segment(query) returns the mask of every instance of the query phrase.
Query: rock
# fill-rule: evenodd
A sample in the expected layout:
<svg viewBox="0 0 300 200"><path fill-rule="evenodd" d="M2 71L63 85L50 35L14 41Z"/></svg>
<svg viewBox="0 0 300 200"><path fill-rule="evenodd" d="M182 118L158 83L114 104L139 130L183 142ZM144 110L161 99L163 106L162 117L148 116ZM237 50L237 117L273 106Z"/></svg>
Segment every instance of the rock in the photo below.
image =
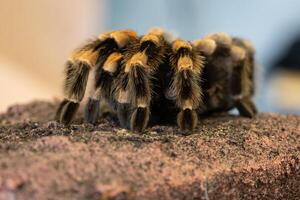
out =
<svg viewBox="0 0 300 200"><path fill-rule="evenodd" d="M235 199L300 199L300 117L293 115L282 115L274 113L261 113L253 119L249 119L225 114L220 114L200 120L195 132L189 135L181 135L176 126L158 126L151 127L143 134L136 134L118 127L117 123L106 120L100 120L103 124L95 126L82 124L82 112L77 115L74 124L68 127L53 121L56 103L48 102L33 102L26 105L19 105L10 108L7 112L0 115L0 130L0 199L124 199Z"/></svg>

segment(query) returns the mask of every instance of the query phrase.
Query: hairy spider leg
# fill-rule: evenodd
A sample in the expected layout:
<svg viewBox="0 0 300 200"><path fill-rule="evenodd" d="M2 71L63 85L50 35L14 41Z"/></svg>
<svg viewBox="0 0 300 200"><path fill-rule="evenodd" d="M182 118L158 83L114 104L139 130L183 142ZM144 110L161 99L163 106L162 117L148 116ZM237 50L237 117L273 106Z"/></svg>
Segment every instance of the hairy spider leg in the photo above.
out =
<svg viewBox="0 0 300 200"><path fill-rule="evenodd" d="M85 109L85 121L89 123L95 124L98 118L100 112L100 101L102 100L110 103L111 107L114 107L112 92L113 88L114 81L118 74L120 70L121 63L123 58L122 54L127 45L133 40L137 40L137 36L135 32L127 30L122 30L118 31L115 31L110 34L112 39L110 43L106 47L107 51L98 53L100 54L97 64L95 72L95 80L94 91L88 99L88 102Z"/></svg>
<svg viewBox="0 0 300 200"><path fill-rule="evenodd" d="M129 126L131 130L139 132L143 131L147 127L150 115L150 107L152 91L152 81L153 75L162 63L165 56L165 43L163 33L163 31L159 29L152 29L147 34L142 37L139 42L130 47L124 57L125 62L118 82L116 98L119 103L118 112L121 124L123 124L127 127Z"/></svg>
<svg viewBox="0 0 300 200"><path fill-rule="evenodd" d="M203 58L188 41L178 39L173 42L172 47L172 55L170 56L171 64L175 71L171 88L171 93L175 94L176 99L176 103L180 110L177 116L177 123L181 130L193 131L197 124L198 119L196 110L201 106L202 102L202 90L199 78L203 68L204 64L204 56Z"/></svg>
<svg viewBox="0 0 300 200"><path fill-rule="evenodd" d="M249 117L253 117L257 112L256 106L255 105L251 98L254 94L254 64L255 66L254 59L254 52L253 48L250 44L243 40L239 38L233 38L233 45L231 48L231 56L234 60L235 65L234 66L230 84L231 94L234 101L235 106L238 110L241 116Z"/></svg>
<svg viewBox="0 0 300 200"><path fill-rule="evenodd" d="M65 98L60 105L57 111L56 118L59 121L65 124L69 124L72 120L84 96L90 70L97 65L102 58L109 55L113 50L114 52L115 47L112 48L112 44L117 43L117 45L123 45L127 39L125 36L128 31L121 30L123 31L116 31L102 34L97 38L88 42L82 47L75 50L70 57L66 64L65 69L65 77L64 90Z"/></svg>

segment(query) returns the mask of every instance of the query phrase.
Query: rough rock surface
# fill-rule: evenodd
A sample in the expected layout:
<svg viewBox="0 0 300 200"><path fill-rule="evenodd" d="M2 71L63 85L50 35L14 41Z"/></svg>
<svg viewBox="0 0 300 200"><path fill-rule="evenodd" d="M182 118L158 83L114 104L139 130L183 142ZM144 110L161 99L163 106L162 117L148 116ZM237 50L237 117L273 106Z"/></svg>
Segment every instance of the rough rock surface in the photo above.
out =
<svg viewBox="0 0 300 200"><path fill-rule="evenodd" d="M194 134L188 135L181 134L175 126L155 126L150 128L143 134L136 134L120 128L114 120L103 119L97 126L81 123L80 112L73 126L66 127L52 120L57 103L41 102L34 102L27 105L18 105L10 107L7 112L0 115L0 200L29 199L41 200L46 199L119 199L183 199L187 200L198 199L300 199L300 116L269 113L259 114L255 119L248 119L226 114L201 119Z"/></svg>

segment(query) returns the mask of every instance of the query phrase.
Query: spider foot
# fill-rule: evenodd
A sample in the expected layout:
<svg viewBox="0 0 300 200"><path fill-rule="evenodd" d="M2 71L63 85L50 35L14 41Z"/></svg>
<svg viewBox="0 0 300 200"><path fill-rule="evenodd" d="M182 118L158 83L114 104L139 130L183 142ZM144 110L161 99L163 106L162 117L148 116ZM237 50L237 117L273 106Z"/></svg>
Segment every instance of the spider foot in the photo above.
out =
<svg viewBox="0 0 300 200"><path fill-rule="evenodd" d="M145 107L137 107L132 114L130 124L132 125L130 126L132 131L140 132L144 131L144 130L147 126L149 119L149 115L150 113L149 108Z"/></svg>
<svg viewBox="0 0 300 200"><path fill-rule="evenodd" d="M182 131L186 131L187 130L192 132L196 126L197 124L198 119L197 114L194 110L189 109L185 109L185 110L180 111L177 116L177 121L178 125Z"/></svg>
<svg viewBox="0 0 300 200"><path fill-rule="evenodd" d="M57 112L56 117L57 121L66 125L69 125L73 118L75 114L79 107L79 103L73 102L65 99L60 105Z"/></svg>
<svg viewBox="0 0 300 200"><path fill-rule="evenodd" d="M241 116L247 117L251 118L254 117L255 114L257 114L257 109L254 103L250 100L245 99L237 102L236 103L236 107L238 110Z"/></svg>
<svg viewBox="0 0 300 200"><path fill-rule="evenodd" d="M85 118L84 116L85 122L93 124L95 124L98 118L99 111L100 105L100 101L96 99L91 98L90 97L86 106L85 113Z"/></svg>

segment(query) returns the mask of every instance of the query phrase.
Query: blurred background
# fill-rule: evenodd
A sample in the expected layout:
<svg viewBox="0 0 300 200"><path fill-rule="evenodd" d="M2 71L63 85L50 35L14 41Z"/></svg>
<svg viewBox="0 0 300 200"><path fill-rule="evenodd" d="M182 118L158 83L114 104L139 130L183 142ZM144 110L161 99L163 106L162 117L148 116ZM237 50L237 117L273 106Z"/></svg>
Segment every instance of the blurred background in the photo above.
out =
<svg viewBox="0 0 300 200"><path fill-rule="evenodd" d="M300 113L300 0L255 0L249 1L231 0L227 1L209 0L153 0L149 1L143 0L63 0L0 0L0 87L1 91L0 106L0 112L5 111L8 105L26 102L36 99L50 99L62 97L62 85L64 64L71 50L81 44L86 40L104 31L114 29L129 28L137 31L142 34L152 27L162 27L172 32L177 36L192 40L203 36L208 33L221 31L252 40L257 50L257 84L258 90L255 99L260 110L287 113Z"/></svg>

